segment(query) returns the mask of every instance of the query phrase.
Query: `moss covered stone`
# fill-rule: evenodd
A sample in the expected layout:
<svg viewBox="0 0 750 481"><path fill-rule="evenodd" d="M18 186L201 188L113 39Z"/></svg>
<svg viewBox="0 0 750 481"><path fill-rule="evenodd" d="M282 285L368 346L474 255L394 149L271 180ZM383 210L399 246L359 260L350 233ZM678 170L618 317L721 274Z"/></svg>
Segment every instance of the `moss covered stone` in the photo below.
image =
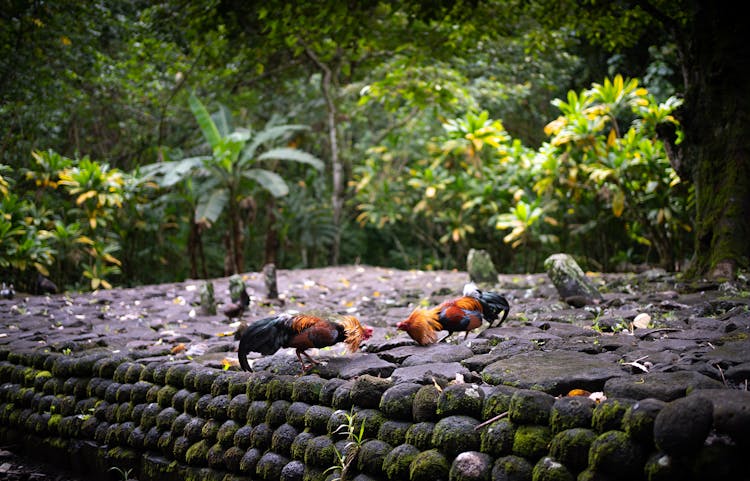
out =
<svg viewBox="0 0 750 481"><path fill-rule="evenodd" d="M521 457L513 455L509 455L496 459L491 472L491 479L494 481L531 481L533 466L525 459Z"/></svg>
<svg viewBox="0 0 750 481"><path fill-rule="evenodd" d="M114 403L121 402L117 400L117 393L121 385L120 383L114 382L108 382L104 395L104 400L110 403Z"/></svg>
<svg viewBox="0 0 750 481"><path fill-rule="evenodd" d="M577 428L572 428L556 434L551 443L549 453L551 457L563 463L571 473L577 473L584 470L588 464L589 448L597 436L595 432L589 429Z"/></svg>
<svg viewBox="0 0 750 481"><path fill-rule="evenodd" d="M203 427L206 423L206 419L198 417L193 417L186 425L183 431L183 435L187 437L190 441L194 443L204 438L202 436Z"/></svg>
<svg viewBox="0 0 750 481"><path fill-rule="evenodd" d="M270 402L263 400L264 401L257 400L250 402L247 412L247 422L252 425L256 425L265 422L268 410L270 406Z"/></svg>
<svg viewBox="0 0 750 481"><path fill-rule="evenodd" d="M409 478L409 466L420 451L415 446L405 443L399 445L388 453L383 460L382 467L384 473L388 480L395 481L404 480Z"/></svg>
<svg viewBox="0 0 750 481"><path fill-rule="evenodd" d="M285 457L273 452L266 452L259 460L256 467L256 472L260 479L268 481L275 481L280 479L282 469L290 461Z"/></svg>
<svg viewBox="0 0 750 481"><path fill-rule="evenodd" d="M220 371L208 368L200 368L198 369L192 369L186 373L186 377L185 382L192 378L192 386L186 384L185 387L190 388L202 394L212 394L212 386Z"/></svg>
<svg viewBox="0 0 750 481"><path fill-rule="evenodd" d="M161 430L165 430L170 429L174 421L180 413L172 407L167 407L159 412L156 418L156 426Z"/></svg>
<svg viewBox="0 0 750 481"><path fill-rule="evenodd" d="M319 434L323 434L327 432L328 421L333 412L332 408L325 406L317 405L313 405L305 412L305 427L311 431Z"/></svg>
<svg viewBox="0 0 750 481"><path fill-rule="evenodd" d="M126 375L128 370L131 366L135 364L135 363L127 361L129 362L124 362L116 367L112 378L114 382L121 383L127 383L126 379Z"/></svg>
<svg viewBox="0 0 750 481"><path fill-rule="evenodd" d="M455 384L446 386L440 394L437 402L436 411L439 416L458 415L464 415L477 418L481 416L484 397L484 392L475 384Z"/></svg>
<svg viewBox="0 0 750 481"><path fill-rule="evenodd" d="M157 443L158 448L163 455L168 456L172 456L174 441L177 436L173 435L172 431L165 431L160 434L159 439Z"/></svg>
<svg viewBox="0 0 750 481"><path fill-rule="evenodd" d="M287 412L291 403L283 399L273 401L269 407L265 420L271 427L275 428L287 422L286 421Z"/></svg>
<svg viewBox="0 0 750 481"><path fill-rule="evenodd" d="M500 419L483 428L480 435L481 447L481 451L496 457L507 455L512 453L516 428L508 419Z"/></svg>
<svg viewBox="0 0 750 481"><path fill-rule="evenodd" d="M331 416L328 418L327 429L327 434L331 435L334 438L344 438L348 437L348 426L351 418L353 421L353 411L348 411L341 409L339 409L332 412Z"/></svg>
<svg viewBox="0 0 750 481"><path fill-rule="evenodd" d="M166 385L166 377L168 370L172 367L173 363L157 363L153 368L151 372L152 380L154 384L162 385ZM101 375L105 378L106 376Z"/></svg>
<svg viewBox="0 0 750 481"><path fill-rule="evenodd" d="M231 420L226 420L220 426L216 436L217 442L226 448L233 443L235 433L236 433L240 426L235 421Z"/></svg>
<svg viewBox="0 0 750 481"><path fill-rule="evenodd" d="M410 465L409 470L409 477L410 481L441 481L448 480L449 476L450 465L445 456L439 451L435 449L424 451L415 456Z"/></svg>
<svg viewBox="0 0 750 481"><path fill-rule="evenodd" d="M259 460L263 452L255 448L251 448L246 451L242 458L240 462L240 471L241 473L254 475L256 471L256 467Z"/></svg>
<svg viewBox="0 0 750 481"><path fill-rule="evenodd" d="M203 425L201 432L201 437L211 443L215 442L219 430L221 426L221 422L215 419L208 419Z"/></svg>
<svg viewBox="0 0 750 481"><path fill-rule="evenodd" d="M397 446L401 444L405 443L407 430L413 425L409 422L403 421L386 420L381 425L376 438L393 446Z"/></svg>
<svg viewBox="0 0 750 481"><path fill-rule="evenodd" d="M225 469L231 473L240 473L240 467L241 461L245 453L245 450L235 446L229 446L224 453L223 458Z"/></svg>
<svg viewBox="0 0 750 481"><path fill-rule="evenodd" d="M163 386L159 391L157 397L157 402L160 406L164 408L172 406L172 398L178 390L178 388L171 386Z"/></svg>
<svg viewBox="0 0 750 481"><path fill-rule="evenodd" d="M373 439L365 442L361 445L357 454L357 459L356 466L359 471L368 474L377 478L384 476L383 464L383 460L393 448L390 444L382 441Z"/></svg>
<svg viewBox="0 0 750 481"><path fill-rule="evenodd" d="M527 425L518 426L514 437L513 448L513 453L517 455L525 458L531 462L535 462L547 453L548 446L552 438L551 430L547 426Z"/></svg>
<svg viewBox="0 0 750 481"><path fill-rule="evenodd" d="M266 395L268 400L272 401L279 400L287 400L291 399L292 394L296 377L288 375L277 375L272 378L268 382Z"/></svg>
<svg viewBox="0 0 750 481"><path fill-rule="evenodd" d="M306 465L315 466L325 468L333 466L336 460L336 456L334 444L329 436L321 435L322 436L317 436L309 440L305 450L304 461Z"/></svg>
<svg viewBox="0 0 750 481"><path fill-rule="evenodd" d="M299 433L297 429L288 424L281 424L273 433L271 443L271 450L279 454L286 456L290 456L291 448L292 444Z"/></svg>
<svg viewBox="0 0 750 481"><path fill-rule="evenodd" d="M384 392L393 385L392 379L378 377L365 374L356 378L352 386L351 394L353 404L360 407L375 409L379 407L381 398Z"/></svg>
<svg viewBox="0 0 750 481"><path fill-rule="evenodd" d="M137 450L142 450L144 447L144 441L146 432L139 426L137 426L131 431L127 441L127 445Z"/></svg>
<svg viewBox="0 0 750 481"><path fill-rule="evenodd" d="M240 426L234 435L233 440L234 445L243 449L247 449L251 444L251 438L253 426L246 424L247 425Z"/></svg>
<svg viewBox="0 0 750 481"><path fill-rule="evenodd" d="M266 400L267 386L269 381L273 378L272 374L266 371L261 371L257 372L253 372L247 380L247 394L249 399L254 400Z"/></svg>
<svg viewBox="0 0 750 481"><path fill-rule="evenodd" d="M232 372L218 371L218 373L216 374L212 383L210 393L212 396L229 395L229 388L232 381L237 374L238 373Z"/></svg>
<svg viewBox="0 0 750 481"><path fill-rule="evenodd" d="M196 367L190 364L172 364L167 370L164 377L164 383L179 389L185 387L191 388L194 386L186 385L185 382L185 375Z"/></svg>
<svg viewBox="0 0 750 481"><path fill-rule="evenodd" d="M435 427L435 423L429 422L414 423L407 431L406 436L406 442L416 447L420 450L426 450L432 448L432 439Z"/></svg>
<svg viewBox="0 0 750 481"><path fill-rule="evenodd" d="M148 382L142 381L138 381L132 385L130 401L137 404L146 402L148 392L154 384Z"/></svg>
<svg viewBox="0 0 750 481"><path fill-rule="evenodd" d="M305 425L305 417L306 411L310 408L310 404L303 402L299 401L295 401L289 405L286 414L286 422L291 425L298 429L304 429Z"/></svg>
<svg viewBox="0 0 750 481"><path fill-rule="evenodd" d="M451 466L449 473L450 480L455 481L489 481L492 467L492 457L487 454L476 451L466 451L455 457Z"/></svg>
<svg viewBox="0 0 750 481"><path fill-rule="evenodd" d="M188 465L193 466L202 466L206 464L206 459L208 451L211 446L210 442L205 440L201 440L191 445L187 451L185 457L185 461Z"/></svg>
<svg viewBox="0 0 750 481"><path fill-rule="evenodd" d="M246 372L233 372L231 376L229 377L228 394L233 398L239 394L246 395L247 389L247 381L252 373Z"/></svg>
<svg viewBox="0 0 750 481"><path fill-rule="evenodd" d="M286 464L281 471L279 481L302 481L305 473L305 466L301 461L293 460Z"/></svg>
<svg viewBox="0 0 750 481"><path fill-rule="evenodd" d="M518 389L512 396L508 410L509 414L509 418L514 424L521 425L525 424L536 425L548 425L552 407L555 401L554 397L544 392L532 390Z"/></svg>
<svg viewBox="0 0 750 481"><path fill-rule="evenodd" d="M149 403L156 403L158 399L158 395L159 393L162 388L162 386L157 384L153 384L146 394L146 402Z"/></svg>
<svg viewBox="0 0 750 481"><path fill-rule="evenodd" d="M480 437L479 432L475 428L479 424L476 419L466 416L451 416L440 419L435 425L432 440L432 445L447 455L452 457L463 451L475 451L480 449Z"/></svg>
<svg viewBox="0 0 750 481"><path fill-rule="evenodd" d="M622 419L622 425L623 429L631 438L640 443L648 445L652 444L653 440L653 432L655 420L659 412L663 409L666 403L658 399L648 398L637 402L628 408Z"/></svg>
<svg viewBox="0 0 750 481"><path fill-rule="evenodd" d="M140 423L141 427L147 430L156 425L156 417L160 414L161 410L160 406L156 403L148 403L145 407L141 416L141 421ZM100 403L95 410L95 415L101 419L102 419L97 413L101 408L105 404Z"/></svg>
<svg viewBox="0 0 750 481"><path fill-rule="evenodd" d="M440 392L436 386L432 385L425 385L418 390L414 397L412 408L412 417L416 422L431 421L437 420L437 404Z"/></svg>
<svg viewBox="0 0 750 481"><path fill-rule="evenodd" d="M308 431L301 431L295 438L290 447L290 454L292 459L299 460L304 460L305 455L305 451L310 440L316 437L315 434Z"/></svg>
<svg viewBox="0 0 750 481"><path fill-rule="evenodd" d="M195 410L196 415L206 418L211 418L210 406L213 399L213 396L209 394L203 394L198 399L196 403Z"/></svg>
<svg viewBox="0 0 750 481"><path fill-rule="evenodd" d="M214 469L224 469L224 457L225 447L218 443L215 443L208 451L206 457L207 462L208 466Z"/></svg>
<svg viewBox="0 0 750 481"><path fill-rule="evenodd" d="M558 433L565 430L575 428L590 428L594 410L596 406L595 402L587 397L579 396L561 397L553 402L549 423L553 433Z"/></svg>
<svg viewBox="0 0 750 481"><path fill-rule="evenodd" d="M293 383L291 396L291 400L295 402L301 402L309 404L315 404L319 402L321 392L327 381L315 375L308 375L297 378Z"/></svg>
<svg viewBox="0 0 750 481"><path fill-rule="evenodd" d="M596 472L605 474L617 479L631 479L642 473L644 462L642 450L627 434L621 431L609 431L600 435L592 442L589 452L589 469Z"/></svg>
<svg viewBox="0 0 750 481"><path fill-rule="evenodd" d="M331 406L337 409L349 409L353 407L354 403L352 399L351 392L353 385L354 381L349 380L345 382L336 388L333 394L331 401Z"/></svg>
<svg viewBox="0 0 750 481"><path fill-rule="evenodd" d="M272 440L273 433L273 429L269 425L265 423L261 423L253 428L251 435L251 446L261 450L265 450L269 448Z"/></svg>
<svg viewBox="0 0 750 481"><path fill-rule="evenodd" d="M551 457L545 456L537 462L532 471L532 477L534 481L575 481L574 477L568 469L560 462Z"/></svg>
<svg viewBox="0 0 750 481"><path fill-rule="evenodd" d="M400 383L390 387L384 391L380 399L379 408L381 412L389 418L410 421L413 419L412 414L412 407L416 394L422 386L415 383Z"/></svg>
<svg viewBox="0 0 750 481"><path fill-rule="evenodd" d="M685 479L690 479L689 466L685 463L681 461L677 461L668 454L662 452L658 452L651 455L644 464L644 476L650 481L667 481ZM705 479L722 479L710 476Z"/></svg>
<svg viewBox="0 0 750 481"><path fill-rule="evenodd" d="M186 413L180 413L175 419L172 424L170 429L174 432L180 434L184 433L184 430L187 425L193 418L193 416Z"/></svg>
<svg viewBox="0 0 750 481"><path fill-rule="evenodd" d="M618 399L611 398L605 400L598 404L594 410L592 418L592 425L593 429L600 433L613 430L622 430L622 420L626 412L634 403L634 401L622 398Z"/></svg>
<svg viewBox="0 0 750 481"><path fill-rule="evenodd" d="M228 394L222 394L213 396L208 406L208 415L213 418L222 421L228 419L228 409L230 402L230 398Z"/></svg>
<svg viewBox="0 0 750 481"><path fill-rule="evenodd" d="M354 412L353 420L353 424L359 432L360 426L364 426L364 430L363 434L364 438L376 438L381 426L386 419L380 411L376 409L362 409Z"/></svg>

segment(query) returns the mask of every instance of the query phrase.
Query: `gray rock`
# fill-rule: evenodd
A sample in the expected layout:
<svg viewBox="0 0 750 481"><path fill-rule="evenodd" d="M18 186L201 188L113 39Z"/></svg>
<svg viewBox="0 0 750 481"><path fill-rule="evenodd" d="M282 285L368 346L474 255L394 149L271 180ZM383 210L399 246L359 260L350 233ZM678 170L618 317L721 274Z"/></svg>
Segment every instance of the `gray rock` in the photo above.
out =
<svg viewBox="0 0 750 481"><path fill-rule="evenodd" d="M665 401L671 401L685 396L688 390L704 388L723 388L722 384L715 380L694 371L679 371L675 372L659 372L608 379L604 386L604 393L609 397L623 397L638 400L648 398L653 398Z"/></svg>
<svg viewBox="0 0 750 481"><path fill-rule="evenodd" d="M426 346L417 346L410 348L404 348L405 352L411 349L411 354L402 362L402 366L406 367L432 363L444 363L459 362L464 359L472 356L473 352L467 346L439 343Z"/></svg>
<svg viewBox="0 0 750 481"><path fill-rule="evenodd" d="M728 435L738 444L746 446L750 441L750 392L730 389L700 389L691 393L689 397L697 396L709 400L713 406L713 425L717 432Z"/></svg>
<svg viewBox="0 0 750 481"><path fill-rule="evenodd" d="M688 455L698 450L703 444L711 429L713 422L713 403L702 396L689 396L671 402L660 411L654 422L654 442L659 449L673 456L681 456Z"/></svg>
<svg viewBox="0 0 750 481"><path fill-rule="evenodd" d="M406 382L421 383L431 383L433 378L446 379L455 379L457 374L467 376L471 373L466 368L457 362L451 362L447 363L439 363L423 364L407 367L401 367L394 370L390 375L396 383Z"/></svg>
<svg viewBox="0 0 750 481"><path fill-rule="evenodd" d="M482 375L486 382L493 384L505 384L523 388L540 390L552 394L565 393L572 389L578 388L590 391L600 391L607 380L624 375L617 363L618 357L608 353L596 355L592 355L569 351L551 351L549 352L533 352L523 353L508 359L498 361L486 367Z"/></svg>
<svg viewBox="0 0 750 481"><path fill-rule="evenodd" d="M733 364L738 364L750 362L750 340L743 339L731 342L727 342L713 350L707 352L705 356L706 359L718 362L723 361Z"/></svg>
<svg viewBox="0 0 750 481"><path fill-rule="evenodd" d="M545 260L544 264L547 274L555 286L561 298L570 304L579 307L588 304L593 304L601 302L603 298L601 294L594 285L585 275L574 259L569 255L560 253L552 255Z"/></svg>
<svg viewBox="0 0 750 481"><path fill-rule="evenodd" d="M467 259L467 271L471 280L478 283L496 283L498 279L498 273L488 252L484 250L470 249Z"/></svg>

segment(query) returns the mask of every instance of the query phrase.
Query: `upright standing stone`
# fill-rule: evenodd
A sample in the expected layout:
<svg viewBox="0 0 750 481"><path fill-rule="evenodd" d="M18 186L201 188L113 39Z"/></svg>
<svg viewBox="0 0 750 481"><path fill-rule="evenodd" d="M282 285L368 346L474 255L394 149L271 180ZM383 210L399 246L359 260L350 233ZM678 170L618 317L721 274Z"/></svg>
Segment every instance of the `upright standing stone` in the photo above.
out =
<svg viewBox="0 0 750 481"><path fill-rule="evenodd" d="M278 299L278 292L276 270L275 264L269 263L264 266L263 271L264 280L267 291L267 299Z"/></svg>
<svg viewBox="0 0 750 481"><path fill-rule="evenodd" d="M594 304L602 301L602 295L593 284L585 275L583 271L572 257L563 253L552 255L545 260L544 264L547 274L555 286L561 298L567 303L576 307L581 307L588 304Z"/></svg>
<svg viewBox="0 0 750 481"><path fill-rule="evenodd" d="M498 274L488 252L483 250L470 249L467 259L467 270L471 281L479 283L496 283L498 279Z"/></svg>

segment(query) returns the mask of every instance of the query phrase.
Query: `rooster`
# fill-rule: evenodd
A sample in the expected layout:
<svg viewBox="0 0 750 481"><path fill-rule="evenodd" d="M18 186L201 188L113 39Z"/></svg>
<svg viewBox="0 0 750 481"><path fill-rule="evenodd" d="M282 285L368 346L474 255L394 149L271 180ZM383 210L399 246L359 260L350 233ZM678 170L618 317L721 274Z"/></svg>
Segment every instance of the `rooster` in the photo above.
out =
<svg viewBox="0 0 750 481"><path fill-rule="evenodd" d="M448 331L448 335L441 340L445 340L455 332L465 331L468 338L469 332L481 326L484 319L492 326L502 311L503 315L498 325L502 324L509 312L509 304L505 296L492 292L484 292L478 289L474 283L469 283L464 286L462 297L445 301L436 307L429 309L415 309L406 320L397 323L397 329L405 331L420 345L427 345L437 342L437 333L442 330Z"/></svg>
<svg viewBox="0 0 750 481"><path fill-rule="evenodd" d="M301 364L303 373L320 362L313 359L306 351L307 349L331 346L341 342L345 343L349 352L353 353L357 351L361 342L370 338L373 331L371 327L362 325L356 317L346 316L338 320L326 319L309 314L282 314L252 322L241 335L238 352L239 361L243 370L249 371L250 367L247 360L247 353L256 352L266 355L272 354L281 348L291 347L296 349L296 354ZM302 359L303 354L311 364L306 364Z"/></svg>

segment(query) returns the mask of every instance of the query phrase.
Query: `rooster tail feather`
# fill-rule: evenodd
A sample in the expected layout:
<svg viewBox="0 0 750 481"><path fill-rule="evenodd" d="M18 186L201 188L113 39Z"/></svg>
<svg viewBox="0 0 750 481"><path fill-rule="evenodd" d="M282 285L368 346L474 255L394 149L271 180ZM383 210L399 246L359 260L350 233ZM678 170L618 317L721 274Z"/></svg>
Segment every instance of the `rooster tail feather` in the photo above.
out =
<svg viewBox="0 0 750 481"><path fill-rule="evenodd" d="M496 320L497 320L501 311L503 314L498 325L502 324L507 317L509 313L510 306L506 298L499 294L491 292L480 292L478 299L482 307L484 317L490 322L490 326Z"/></svg>
<svg viewBox="0 0 750 481"><path fill-rule="evenodd" d="M249 371L250 369L247 359L248 352L257 352L261 354L268 355L275 353L284 343L288 335L285 331L285 327L284 323L286 319L279 316L275 316L258 320L250 323L242 334L239 345L238 352L238 359L243 370Z"/></svg>

